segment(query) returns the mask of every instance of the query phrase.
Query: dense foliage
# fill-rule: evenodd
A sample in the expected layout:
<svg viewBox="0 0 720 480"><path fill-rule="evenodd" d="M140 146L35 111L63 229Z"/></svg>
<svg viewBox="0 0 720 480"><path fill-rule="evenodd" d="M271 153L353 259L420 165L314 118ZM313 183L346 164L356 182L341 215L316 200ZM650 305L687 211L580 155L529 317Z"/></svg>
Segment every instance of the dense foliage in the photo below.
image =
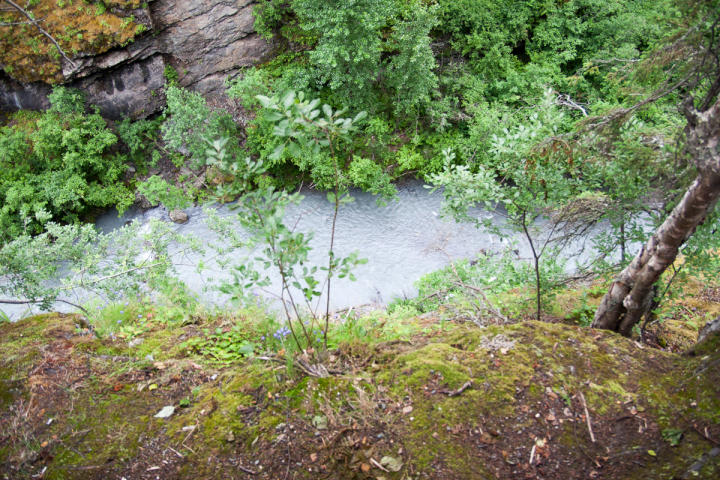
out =
<svg viewBox="0 0 720 480"><path fill-rule="evenodd" d="M360 165L387 172L393 178L408 174L424 176L444 169L445 150L456 152L456 163L474 165L493 162L492 138L503 135L504 128L523 124L526 109L536 109L549 87L555 93L555 101L567 114L561 129L570 131L577 120L630 104L663 81L652 53L703 14L698 7L688 9L667 0L618 2L531 0L475 1L359 0L338 5L332 1L319 2L267 0L256 5L256 29L280 43L279 55L265 65L248 69L241 77L231 82L229 93L248 109L257 109L256 93L270 96L290 89L305 91L330 103L368 111L370 115L360 136L344 148L367 160ZM278 144L262 111L247 124L247 150L268 160ZM672 97L665 102L638 114L647 132L655 128L660 135L671 135L680 123ZM285 183L294 176L274 170ZM327 188L320 179L310 178L316 186Z"/></svg>
<svg viewBox="0 0 720 480"><path fill-rule="evenodd" d="M39 233L47 221L54 220L69 223L84 219L95 210L116 206L121 210L130 206L134 200L130 191L122 182L126 167L123 157L112 150L118 139L98 113L85 113L82 95L59 87L50 97L52 105L50 110L41 114L25 113L16 117L12 125L0 128L0 242L8 240L23 232Z"/></svg>
<svg viewBox="0 0 720 480"><path fill-rule="evenodd" d="M87 113L80 93L60 88L51 95L52 109L42 114L19 113L0 132L0 244L22 234L40 234L48 220L74 224L102 207L126 208L133 200L131 185L152 204L160 202L169 208L186 206L199 189L214 189L223 203L243 197L257 202L245 218L260 237L268 232L256 212L280 221L284 205L294 199L281 192L305 186L326 190L335 206L354 187L389 198L395 194L394 181L406 176L421 178L446 193L446 211L458 218L473 219L473 207L482 206L506 215L506 225L476 224L504 237L511 229L523 233L532 253L538 317L544 292L550 292L563 260L563 243L576 234L586 236L599 221L608 226L592 240L601 258L589 267L593 273L610 271L628 262L649 230L661 223L698 172L684 150L682 131L686 121L676 108L685 95L701 96L717 87L716 39L718 0L691 1L643 0L261 0L255 7L256 31L276 42L276 56L228 80L228 93L245 111L228 113L178 85L178 73L167 69L166 110L156 118L118 123L111 129L97 113ZM718 214L716 209L685 247L683 272L704 273L716 268ZM265 238L306 245L296 232L279 230ZM270 265L289 265L282 255L271 252ZM301 283L301 290L318 296L312 281ZM549 235L537 230L539 222L552 230ZM346 119L346 111L368 114ZM336 132L350 119L352 128ZM328 271L334 270L331 250Z"/></svg>

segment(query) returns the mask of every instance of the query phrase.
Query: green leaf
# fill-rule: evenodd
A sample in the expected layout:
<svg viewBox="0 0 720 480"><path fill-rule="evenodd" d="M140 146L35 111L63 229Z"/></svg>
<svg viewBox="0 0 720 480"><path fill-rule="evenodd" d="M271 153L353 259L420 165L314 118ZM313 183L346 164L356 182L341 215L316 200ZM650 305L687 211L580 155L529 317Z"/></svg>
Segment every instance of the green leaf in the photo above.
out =
<svg viewBox="0 0 720 480"><path fill-rule="evenodd" d="M254 354L255 346L252 342L243 342L238 348L238 353L242 354L244 356L249 357L253 355Z"/></svg>
<svg viewBox="0 0 720 480"><path fill-rule="evenodd" d="M365 111L360 111L353 119L353 123L356 123L366 118L367 116L367 112Z"/></svg>
<svg viewBox="0 0 720 480"><path fill-rule="evenodd" d="M380 462L384 467L393 472L398 472L403 468L403 463L401 459L396 457L388 456L383 456Z"/></svg>
<svg viewBox="0 0 720 480"><path fill-rule="evenodd" d="M293 104L296 98L296 93L293 91L288 91L282 100L283 107L288 110Z"/></svg>
<svg viewBox="0 0 720 480"><path fill-rule="evenodd" d="M329 105L325 104L323 104L322 109L328 119L332 118L332 109Z"/></svg>
<svg viewBox="0 0 720 480"><path fill-rule="evenodd" d="M264 108L268 108L274 103L271 98L268 97L263 95L256 95L256 97L255 97L261 104Z"/></svg>
<svg viewBox="0 0 720 480"><path fill-rule="evenodd" d="M281 144L275 148L273 152L268 159L273 160L279 160L282 156L283 153L285 149L285 144Z"/></svg>
<svg viewBox="0 0 720 480"><path fill-rule="evenodd" d="M280 121L281 120L286 117L284 117L281 113L272 111L274 112L267 113L266 115L266 119L272 122Z"/></svg>
<svg viewBox="0 0 720 480"><path fill-rule="evenodd" d="M302 150L300 146L297 143L293 142L289 142L287 147L290 154L294 157L300 157L302 154Z"/></svg>
<svg viewBox="0 0 720 480"><path fill-rule="evenodd" d="M325 430L328 426L328 422L327 417L321 415L317 415L313 417L312 422L316 429L321 430Z"/></svg>

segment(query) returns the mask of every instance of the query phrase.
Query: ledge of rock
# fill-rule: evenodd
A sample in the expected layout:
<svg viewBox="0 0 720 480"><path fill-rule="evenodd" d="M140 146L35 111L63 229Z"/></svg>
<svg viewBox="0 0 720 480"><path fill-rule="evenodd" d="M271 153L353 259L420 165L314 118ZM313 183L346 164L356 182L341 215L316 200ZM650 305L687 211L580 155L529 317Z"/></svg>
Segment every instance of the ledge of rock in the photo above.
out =
<svg viewBox="0 0 720 480"><path fill-rule="evenodd" d="M172 66L178 73L178 81L180 85L202 93L216 104L222 105L227 102L224 83L227 77L237 75L242 67L250 66L268 57L273 47L254 32L253 0L204 0L192 2L175 2L168 0L154 0L143 10L142 22L148 29L126 46L114 48L96 55L79 54L72 58L74 66L63 60L62 84L86 91L88 103L97 105L104 116L116 119L126 116L141 118L159 111L164 105L163 95L157 95L165 83L164 72L167 66ZM0 109L11 111L21 109L43 109L48 107L47 95L51 88L49 84L42 82L23 83L10 77L11 68L3 64L4 72L0 73Z"/></svg>

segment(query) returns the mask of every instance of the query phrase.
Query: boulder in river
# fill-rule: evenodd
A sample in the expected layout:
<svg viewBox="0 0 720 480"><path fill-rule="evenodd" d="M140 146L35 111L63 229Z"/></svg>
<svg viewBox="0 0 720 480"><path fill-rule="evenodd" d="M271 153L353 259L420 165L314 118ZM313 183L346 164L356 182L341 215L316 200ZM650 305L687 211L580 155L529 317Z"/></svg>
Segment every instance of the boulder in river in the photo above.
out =
<svg viewBox="0 0 720 480"><path fill-rule="evenodd" d="M174 209L169 212L169 217L174 223L181 224L186 224L189 220L189 215L182 210Z"/></svg>

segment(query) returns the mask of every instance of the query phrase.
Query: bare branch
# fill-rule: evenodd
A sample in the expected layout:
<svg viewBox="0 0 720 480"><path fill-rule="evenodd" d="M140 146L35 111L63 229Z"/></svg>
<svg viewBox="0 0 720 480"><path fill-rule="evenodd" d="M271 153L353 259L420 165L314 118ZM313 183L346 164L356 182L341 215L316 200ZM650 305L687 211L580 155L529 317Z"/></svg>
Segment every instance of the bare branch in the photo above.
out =
<svg viewBox="0 0 720 480"><path fill-rule="evenodd" d="M578 110L582 112L583 116L587 117L588 115L586 109L579 104L572 100L570 96L566 94L560 94L557 98L558 105L565 106Z"/></svg>
<svg viewBox="0 0 720 480"><path fill-rule="evenodd" d="M615 121L625 117L631 113L670 94L686 84L695 74L695 69L693 71L667 88L657 90L648 97L641 101L629 107L616 110L604 116L590 118L596 122L587 124L577 131L578 135L593 130L601 128Z"/></svg>
<svg viewBox="0 0 720 480"><path fill-rule="evenodd" d="M24 21L22 22L0 22L0 27L7 27L21 25L28 25L32 23L28 21Z"/></svg>
<svg viewBox="0 0 720 480"><path fill-rule="evenodd" d="M19 305L29 305L41 303L46 299L38 300L22 300L4 299L0 299L0 304ZM83 307L77 304L65 300L59 299L55 299L54 302L64 303L80 310L87 315L89 312Z"/></svg>

